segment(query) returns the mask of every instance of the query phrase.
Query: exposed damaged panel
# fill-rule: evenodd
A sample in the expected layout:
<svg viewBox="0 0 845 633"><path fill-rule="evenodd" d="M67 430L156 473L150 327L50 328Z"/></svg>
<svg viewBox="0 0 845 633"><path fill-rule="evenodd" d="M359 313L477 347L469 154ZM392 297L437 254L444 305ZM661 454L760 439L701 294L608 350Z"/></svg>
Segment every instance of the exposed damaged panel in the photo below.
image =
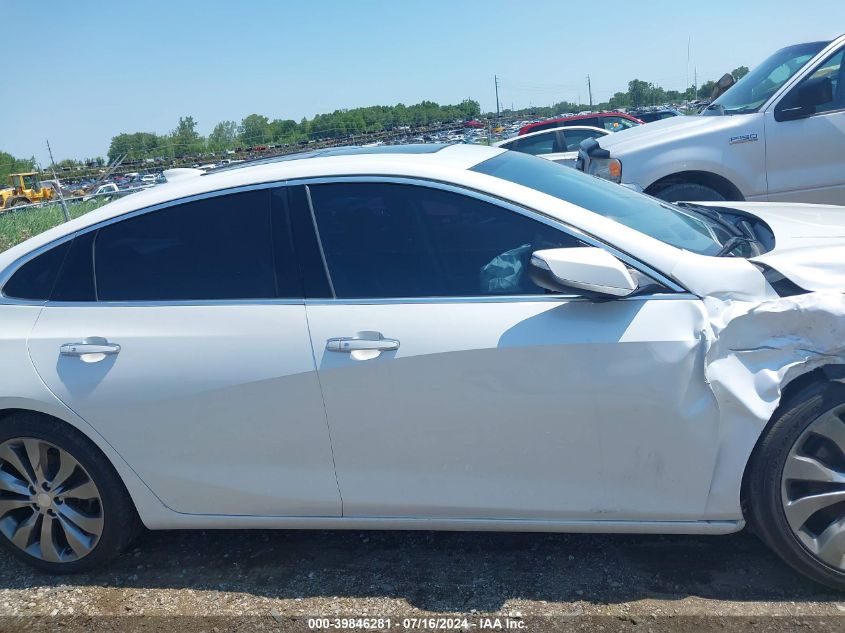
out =
<svg viewBox="0 0 845 633"><path fill-rule="evenodd" d="M710 340L705 359L705 375L717 399L722 421L722 436L706 515L711 519L723 516L734 516L739 503L737 482L741 478L747 458L778 405L785 386L797 377L822 366L845 364L845 298L842 294L815 292L760 302L725 301L708 298L704 300L711 322Z"/></svg>

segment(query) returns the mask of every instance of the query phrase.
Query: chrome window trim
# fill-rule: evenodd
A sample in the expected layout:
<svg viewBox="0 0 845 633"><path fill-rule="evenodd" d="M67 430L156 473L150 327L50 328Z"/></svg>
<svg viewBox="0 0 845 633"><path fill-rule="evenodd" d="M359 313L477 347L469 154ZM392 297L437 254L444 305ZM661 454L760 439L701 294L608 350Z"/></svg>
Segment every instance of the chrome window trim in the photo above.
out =
<svg viewBox="0 0 845 633"><path fill-rule="evenodd" d="M468 187L431 179L373 174L369 175L325 176L271 181L216 190L174 199L133 210L88 226L57 238L18 258L0 276L0 288L26 263L48 250L76 237L134 217L179 205L211 198L251 191L291 186L305 186L311 203L307 185L352 182L404 184L438 189L472 197L529 218L566 233L593 246L606 249L628 265L651 277L679 295L690 295L689 291L663 274L624 252L560 220L514 202ZM55 306L105 306L109 307L158 306L273 304L320 304L326 302L349 303L408 303L463 302L546 301L553 297L563 300L586 299L578 295L531 295L400 298L346 299L322 299L316 300L283 298L167 301L141 301L109 302L105 301L53 302L8 297L0 290L0 305ZM661 296L657 294L648 297Z"/></svg>
<svg viewBox="0 0 845 633"><path fill-rule="evenodd" d="M266 299L219 299L161 300L121 301L53 301L42 303L46 307L75 307L79 306L96 307L130 307L134 308L145 307L218 307L254 305L305 305L305 299L268 298Z"/></svg>
<svg viewBox="0 0 845 633"><path fill-rule="evenodd" d="M485 192L463 186L436 180L410 177L364 175L336 176L292 179L285 182L289 186L316 184L332 184L349 182L404 184L432 188L472 197L487 203L495 205L544 224L550 227L564 232L592 246L605 249L625 263L659 282L674 292L689 292L675 281L632 256L586 233L580 229L534 209L522 206L510 200L497 197Z"/></svg>
<svg viewBox="0 0 845 633"><path fill-rule="evenodd" d="M594 302L590 299L581 295L543 294L541 295L489 295L450 297L375 298L337 299L305 299L305 306L340 305L390 305L423 304L506 303L566 303L574 301L583 302ZM697 296L686 292L676 293L672 292L619 298L613 301L676 300L701 300Z"/></svg>

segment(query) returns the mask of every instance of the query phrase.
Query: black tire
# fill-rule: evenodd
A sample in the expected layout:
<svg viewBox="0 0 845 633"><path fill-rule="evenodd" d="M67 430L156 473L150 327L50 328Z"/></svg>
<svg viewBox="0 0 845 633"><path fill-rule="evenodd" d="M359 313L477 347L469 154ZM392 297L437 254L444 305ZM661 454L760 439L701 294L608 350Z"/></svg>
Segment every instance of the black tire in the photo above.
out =
<svg viewBox="0 0 845 633"><path fill-rule="evenodd" d="M702 201L725 201L726 197L716 190L707 186L695 183L679 183L670 185L659 190L655 195L658 198L668 202L676 202L687 201L691 202Z"/></svg>
<svg viewBox="0 0 845 633"><path fill-rule="evenodd" d="M20 198L15 198L10 201L9 206L11 207L24 205L31 204L31 201L22 197L18 197Z"/></svg>
<svg viewBox="0 0 845 633"><path fill-rule="evenodd" d="M87 473L98 489L103 518L102 533L90 552L80 558L66 562L52 562L33 556L16 545L0 530L0 543L15 557L43 571L53 574L64 574L84 572L103 566L119 555L131 542L142 529L142 525L124 484L111 464L94 443L74 428L51 417L29 412L20 412L0 420L0 444L15 438L32 438L48 442L70 454Z"/></svg>
<svg viewBox="0 0 845 633"><path fill-rule="evenodd" d="M808 427L824 414L845 403L845 385L834 382L816 382L801 389L781 404L775 417L758 444L753 455L747 495L748 519L754 533L781 557L786 563L805 576L832 589L845 592L845 571L827 564L811 552L801 541L789 526L782 499L782 476L789 453Z"/></svg>

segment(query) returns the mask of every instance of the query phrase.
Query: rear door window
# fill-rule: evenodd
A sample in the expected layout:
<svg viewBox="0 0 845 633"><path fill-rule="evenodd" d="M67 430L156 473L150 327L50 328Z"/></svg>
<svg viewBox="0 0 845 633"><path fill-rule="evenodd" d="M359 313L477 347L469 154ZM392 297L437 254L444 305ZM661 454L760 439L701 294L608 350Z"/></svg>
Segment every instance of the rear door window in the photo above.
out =
<svg viewBox="0 0 845 633"><path fill-rule="evenodd" d="M604 134L595 130L568 130L563 132L565 147L565 151L578 151L583 140L600 137Z"/></svg>
<svg viewBox="0 0 845 633"><path fill-rule="evenodd" d="M256 299L290 295L295 289L277 287L274 261L269 189L214 197L181 204L116 222L100 229L94 242L96 291L99 301L139 301Z"/></svg>
<svg viewBox="0 0 845 633"><path fill-rule="evenodd" d="M520 152L535 155L540 155L552 153L558 151L557 136L557 132L552 131L518 139L515 146L509 148Z"/></svg>
<svg viewBox="0 0 845 633"><path fill-rule="evenodd" d="M12 275L3 288L3 294L8 297L27 300L46 301L49 297L56 279L71 245L71 241L69 240L44 252L25 263Z"/></svg>

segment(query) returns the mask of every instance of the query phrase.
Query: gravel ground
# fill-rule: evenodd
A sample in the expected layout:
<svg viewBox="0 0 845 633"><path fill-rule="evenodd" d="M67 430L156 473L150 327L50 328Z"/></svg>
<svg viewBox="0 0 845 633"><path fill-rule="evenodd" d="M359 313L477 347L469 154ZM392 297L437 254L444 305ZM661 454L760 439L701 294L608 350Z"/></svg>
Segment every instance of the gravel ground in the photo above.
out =
<svg viewBox="0 0 845 633"><path fill-rule="evenodd" d="M723 537L469 533L441 532L176 531L145 533L128 552L101 573L54 578L34 571L0 552L0 630L75 630L125 630L141 623L156 625L142 630L217 631L307 627L307 617L391 617L394 623L425 615L466 616L478 624L482 614L510 618L527 630L560 629L567 626L647 631L714 630L845 630L845 597L815 585L792 572L752 536L745 533ZM191 618L157 618L148 616L204 616Z"/></svg>

